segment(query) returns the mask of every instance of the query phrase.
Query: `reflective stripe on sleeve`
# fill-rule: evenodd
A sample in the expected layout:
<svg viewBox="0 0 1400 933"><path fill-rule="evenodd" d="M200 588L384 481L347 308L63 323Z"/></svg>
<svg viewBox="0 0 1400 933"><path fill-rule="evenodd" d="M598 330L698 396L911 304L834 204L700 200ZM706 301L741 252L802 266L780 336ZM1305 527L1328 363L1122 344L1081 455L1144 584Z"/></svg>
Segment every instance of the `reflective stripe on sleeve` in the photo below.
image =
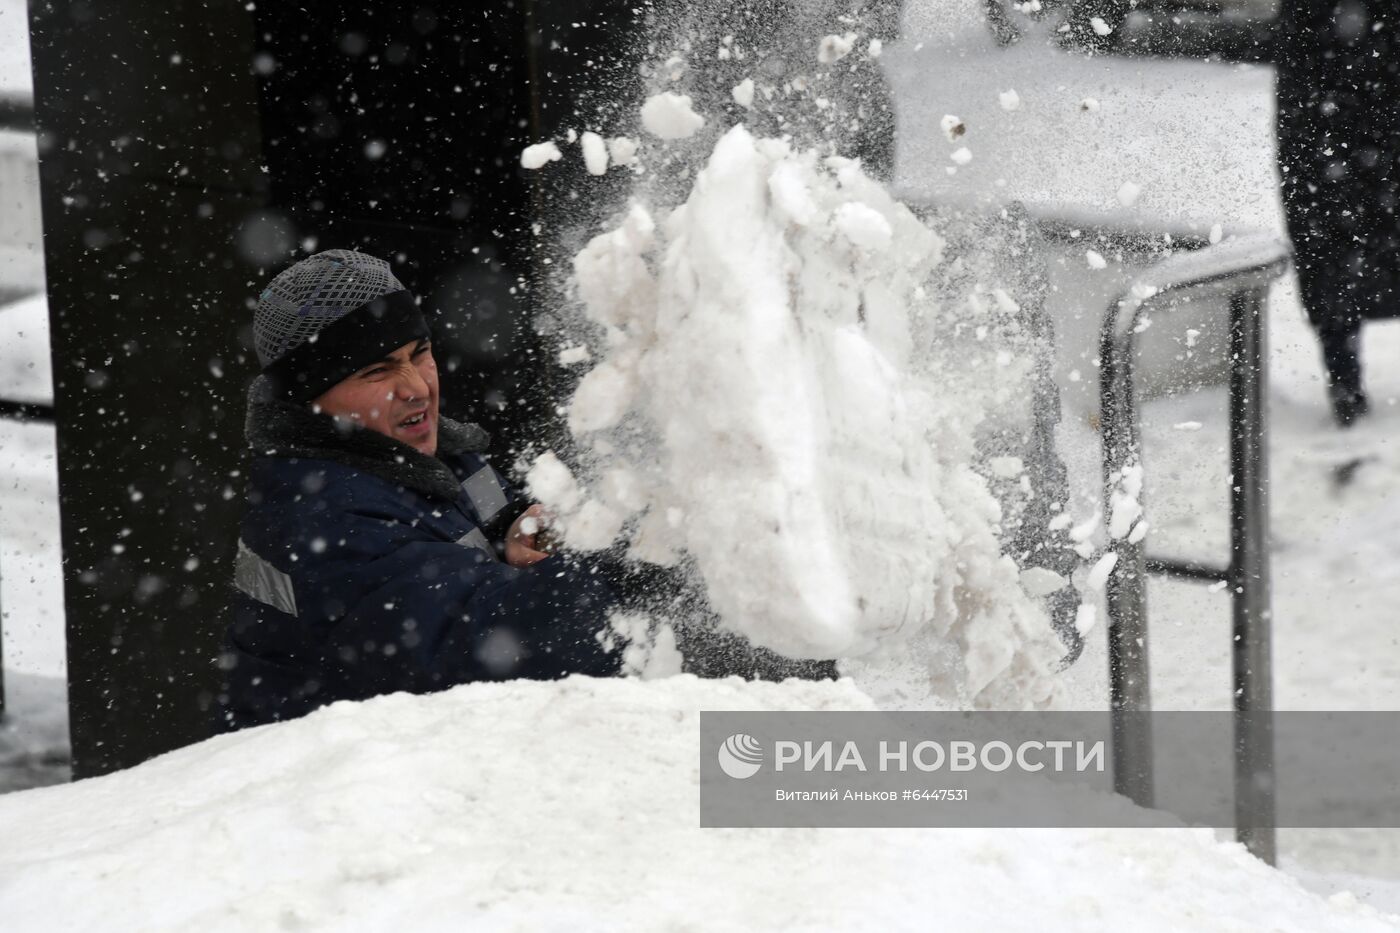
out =
<svg viewBox="0 0 1400 933"><path fill-rule="evenodd" d="M502 485L494 469L488 465L481 468L461 484L467 494L482 523L488 522L506 506L508 501Z"/></svg>
<svg viewBox="0 0 1400 933"><path fill-rule="evenodd" d="M475 548L484 551L493 561L498 559L494 549L480 529L474 529L458 539L456 543L465 547Z"/></svg>
<svg viewBox="0 0 1400 933"><path fill-rule="evenodd" d="M235 587L248 596L290 615L297 615L296 602L291 578L249 548L240 538L238 542L235 570Z"/></svg>

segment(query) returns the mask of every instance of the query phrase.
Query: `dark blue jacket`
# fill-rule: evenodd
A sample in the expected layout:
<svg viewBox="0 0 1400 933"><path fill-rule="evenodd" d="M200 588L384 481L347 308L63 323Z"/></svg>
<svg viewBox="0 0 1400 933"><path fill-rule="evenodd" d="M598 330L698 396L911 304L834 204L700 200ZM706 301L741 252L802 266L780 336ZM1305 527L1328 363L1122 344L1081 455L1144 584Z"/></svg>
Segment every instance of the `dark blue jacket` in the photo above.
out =
<svg viewBox="0 0 1400 933"><path fill-rule="evenodd" d="M520 570L503 563L503 536L525 505L483 456L487 436L477 427L440 419L438 457L430 457L367 429L342 430L333 420L278 401L250 401L248 433L253 452L248 509L241 528L231 622L222 663L226 676L218 714L222 730L293 718L334 700L365 698L394 691L427 692L471 681L517 678L552 679L575 673L603 676L618 673L618 652L604 652L598 637L614 595L597 574L557 556Z"/></svg>

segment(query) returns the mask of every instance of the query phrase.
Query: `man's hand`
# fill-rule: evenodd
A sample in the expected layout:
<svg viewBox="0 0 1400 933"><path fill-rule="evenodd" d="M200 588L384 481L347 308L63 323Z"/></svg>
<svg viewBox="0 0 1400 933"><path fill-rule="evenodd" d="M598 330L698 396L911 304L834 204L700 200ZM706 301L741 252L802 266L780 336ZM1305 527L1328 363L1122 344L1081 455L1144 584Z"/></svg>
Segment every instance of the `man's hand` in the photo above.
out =
<svg viewBox="0 0 1400 933"><path fill-rule="evenodd" d="M535 549L537 535L539 534L542 522L543 508L539 505L533 505L517 518L508 531L505 541L505 559L510 566L520 568L529 566L548 557L548 553Z"/></svg>

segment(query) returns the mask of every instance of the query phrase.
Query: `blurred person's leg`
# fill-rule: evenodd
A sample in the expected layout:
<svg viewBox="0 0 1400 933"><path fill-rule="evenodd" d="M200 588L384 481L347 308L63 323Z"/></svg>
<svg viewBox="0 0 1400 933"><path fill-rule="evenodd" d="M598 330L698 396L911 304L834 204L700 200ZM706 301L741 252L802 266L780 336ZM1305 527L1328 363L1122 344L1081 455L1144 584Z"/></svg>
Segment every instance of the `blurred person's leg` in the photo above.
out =
<svg viewBox="0 0 1400 933"><path fill-rule="evenodd" d="M1301 301L1320 342L1333 416L1344 427L1368 411L1359 355L1363 294L1369 265L1366 241L1358 238L1358 210L1371 199L1363 177L1354 163L1354 144L1362 134L1366 111L1375 105L1357 93L1352 65L1366 54L1363 29L1332 14L1331 8L1292 0L1284 0L1279 17L1277 69L1277 122L1278 156L1287 229L1294 246Z"/></svg>

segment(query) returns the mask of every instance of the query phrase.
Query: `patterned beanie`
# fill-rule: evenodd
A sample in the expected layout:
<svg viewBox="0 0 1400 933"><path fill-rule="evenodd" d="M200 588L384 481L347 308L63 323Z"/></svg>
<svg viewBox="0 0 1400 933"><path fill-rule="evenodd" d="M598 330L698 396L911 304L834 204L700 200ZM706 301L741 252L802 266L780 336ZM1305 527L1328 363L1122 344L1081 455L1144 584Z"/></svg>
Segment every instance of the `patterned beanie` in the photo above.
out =
<svg viewBox="0 0 1400 933"><path fill-rule="evenodd" d="M404 288L385 261L359 252L335 248L301 260L275 277L260 297L255 310L253 324L255 348L264 373L278 395L304 405L339 382L411 341L429 337L428 325L412 294Z"/></svg>

